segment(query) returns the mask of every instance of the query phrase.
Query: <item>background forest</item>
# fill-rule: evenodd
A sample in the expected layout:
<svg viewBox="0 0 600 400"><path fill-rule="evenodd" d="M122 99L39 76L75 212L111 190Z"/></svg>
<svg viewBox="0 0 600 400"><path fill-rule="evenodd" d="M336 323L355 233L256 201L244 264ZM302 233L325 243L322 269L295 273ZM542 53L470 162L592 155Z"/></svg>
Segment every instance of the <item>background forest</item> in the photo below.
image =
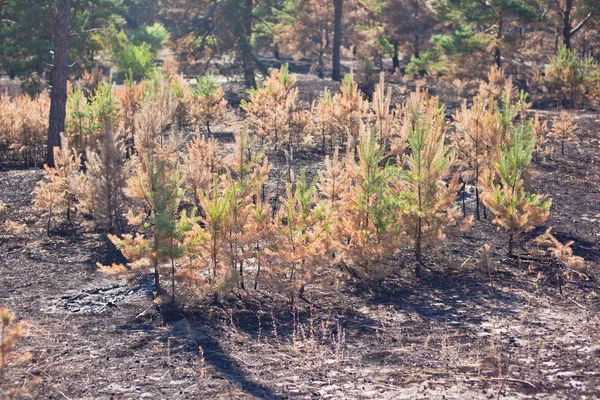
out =
<svg viewBox="0 0 600 400"><path fill-rule="evenodd" d="M164 0L74 0L71 7L70 76L79 77L96 65L107 75L110 70L122 79L129 70L137 80L147 74L156 61L175 59L182 74L193 77L213 68L228 77L243 76L247 86L254 86L256 71L264 75L270 65L269 58L299 61L320 77L328 76L341 80L339 61L343 57L342 68L369 75L378 70L400 70L401 74L439 76L448 79L482 78L493 63L514 76L523 88L539 85L534 78L544 74L545 67L553 58L559 79L569 74L569 86L595 86L598 74L596 61L598 5L594 0L496 0L483 2L472 0L421 1L415 0L243 0ZM52 63L54 0L4 0L0 5L0 70L9 76L23 78L26 90L36 91ZM560 53L562 47L573 50L574 54Z"/></svg>

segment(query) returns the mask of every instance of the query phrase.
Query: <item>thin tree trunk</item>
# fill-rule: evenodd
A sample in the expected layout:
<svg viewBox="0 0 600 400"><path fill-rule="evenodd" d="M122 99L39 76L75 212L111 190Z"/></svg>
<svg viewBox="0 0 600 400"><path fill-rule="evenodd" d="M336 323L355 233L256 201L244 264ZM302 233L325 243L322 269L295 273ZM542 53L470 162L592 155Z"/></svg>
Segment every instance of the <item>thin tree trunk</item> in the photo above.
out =
<svg viewBox="0 0 600 400"><path fill-rule="evenodd" d="M159 297L162 292L160 281L160 278L158 264L158 259L155 257L153 257L154 276L156 292Z"/></svg>
<svg viewBox="0 0 600 400"><path fill-rule="evenodd" d="M417 227L417 231L415 243L416 257L416 261L415 274L417 278L421 277L422 249L422 218L418 217Z"/></svg>
<svg viewBox="0 0 600 400"><path fill-rule="evenodd" d="M420 57L420 42L419 33L417 32L415 32L414 51L414 57L417 59L421 58Z"/></svg>
<svg viewBox="0 0 600 400"><path fill-rule="evenodd" d="M257 263L257 271L255 276L254 289L255 290L257 290L259 278L261 270L261 261L259 253L260 249L260 247L258 241L256 245L257 257L256 255Z"/></svg>
<svg viewBox="0 0 600 400"><path fill-rule="evenodd" d="M252 53L251 37L252 35L252 20L253 0L245 0L243 20L244 25L243 36L240 40L241 48L241 57L244 75L244 82L247 87L252 87L256 86L254 67L254 57Z"/></svg>
<svg viewBox="0 0 600 400"><path fill-rule="evenodd" d="M319 51L318 60L318 77L321 79L325 78L324 77L325 61L324 63L324 50L322 47Z"/></svg>
<svg viewBox="0 0 600 400"><path fill-rule="evenodd" d="M342 32L343 6L343 0L334 0L334 34L333 43L332 66L332 80L337 81L341 81L341 54Z"/></svg>
<svg viewBox="0 0 600 400"><path fill-rule="evenodd" d="M500 14L498 25L497 39L498 43L495 48L494 53L495 63L498 68L500 68L502 63L501 56L501 50L499 46L499 43L503 36L503 23L502 14Z"/></svg>
<svg viewBox="0 0 600 400"><path fill-rule="evenodd" d="M175 301L175 266L174 259L171 255L171 266L172 280L171 285L172 293L172 297L171 301L174 305ZM172 242L172 238L171 241L171 247L173 246Z"/></svg>
<svg viewBox="0 0 600 400"><path fill-rule="evenodd" d="M415 274L418 279L421 275L422 251L422 218L419 214L417 222L415 243L416 259L416 263ZM418 183L417 187L418 201L418 211L421 212L422 210L422 204L421 183Z"/></svg>
<svg viewBox="0 0 600 400"><path fill-rule="evenodd" d="M394 51L392 59L394 72L398 70L400 68L399 55L399 43L397 39L396 38L393 42Z"/></svg>
<svg viewBox="0 0 600 400"><path fill-rule="evenodd" d="M466 205L465 201L466 193L466 183L463 183L462 190L462 207L463 217L466 217Z"/></svg>
<svg viewBox="0 0 600 400"><path fill-rule="evenodd" d="M212 252L213 270L213 277L215 277L216 279L217 273L217 241L216 232L214 232L212 248Z"/></svg>
<svg viewBox="0 0 600 400"><path fill-rule="evenodd" d="M60 134L64 132L66 115L67 89L68 69L69 71L68 58L68 53L71 18L71 0L56 0L56 18L54 24L54 50L52 76L51 101L48 134L47 162L49 166L54 167L54 147L60 147L61 143Z"/></svg>
<svg viewBox="0 0 600 400"><path fill-rule="evenodd" d="M478 221L481 219L480 216L480 198L479 191L478 187L475 188L476 200L476 217Z"/></svg>
<svg viewBox="0 0 600 400"><path fill-rule="evenodd" d="M565 0L565 8L563 12L563 26L562 28L563 42L566 48L569 49L571 48L571 22L572 4L572 0Z"/></svg>
<svg viewBox="0 0 600 400"><path fill-rule="evenodd" d="M240 288L243 290L245 290L244 276L244 271L243 267L244 263L243 258L239 260L239 270L240 284Z"/></svg>

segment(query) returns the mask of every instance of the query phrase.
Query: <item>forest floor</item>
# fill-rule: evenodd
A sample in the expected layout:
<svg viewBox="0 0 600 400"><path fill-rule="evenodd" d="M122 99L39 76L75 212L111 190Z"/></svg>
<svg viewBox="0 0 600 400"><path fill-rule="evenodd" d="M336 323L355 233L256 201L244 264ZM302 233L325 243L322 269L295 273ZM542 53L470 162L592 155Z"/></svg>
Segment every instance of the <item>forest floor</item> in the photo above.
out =
<svg viewBox="0 0 600 400"><path fill-rule="evenodd" d="M46 235L31 207L31 192L44 173L38 169L0 171L0 199L7 207L0 218L27 223L26 233L17 236L0 227L0 306L5 306L30 323L31 334L18 348L34 354L30 364L9 369L0 384L0 390L38 377L40 381L31 391L30 398L74 399L95 398L319 399L393 399L598 398L600 394L600 268L600 158L598 114L575 112L579 141L567 144L564 158L558 150L551 159L534 163L533 189L553 197L552 213L547 223L561 241L574 240L573 251L586 259L590 280L580 284L567 284L560 289L551 279L537 281L539 267L506 257L507 237L487 219L475 222L471 230L427 252L425 277L416 280L408 248L394 261L396 275L372 284L350 280L344 287L307 287L310 303L300 302L292 313L285 301L271 300L268 293L249 291L217 305L206 303L180 310L165 310L139 317L152 303L152 283L147 279L134 286L98 274L96 262L108 264L119 259L101 234L77 229ZM320 156L299 153L298 164L315 167ZM481 263L481 247L489 243L493 262L490 268ZM469 195L466 211L473 212L473 199ZM544 110L543 116L555 115Z"/></svg>

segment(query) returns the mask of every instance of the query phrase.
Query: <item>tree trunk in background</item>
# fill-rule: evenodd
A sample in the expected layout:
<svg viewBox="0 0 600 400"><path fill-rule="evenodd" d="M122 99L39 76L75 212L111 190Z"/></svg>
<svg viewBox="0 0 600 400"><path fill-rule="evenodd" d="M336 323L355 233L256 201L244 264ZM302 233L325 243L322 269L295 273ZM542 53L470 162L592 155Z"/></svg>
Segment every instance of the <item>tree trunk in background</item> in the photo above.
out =
<svg viewBox="0 0 600 400"><path fill-rule="evenodd" d="M244 75L244 82L247 87L255 87L256 85L254 69L254 57L252 53L252 47L251 40L252 38L253 0L245 0L244 10L243 11L244 36L241 40L241 58Z"/></svg>
<svg viewBox="0 0 600 400"><path fill-rule="evenodd" d="M495 63L498 68L501 68L502 60L500 45L500 43L503 37L503 17L501 13L500 16L498 23L498 30L496 40L497 38L497 44L494 50L494 55Z"/></svg>
<svg viewBox="0 0 600 400"><path fill-rule="evenodd" d="M416 33L415 37L414 48L414 55L415 59L419 59L420 57L420 40L419 33Z"/></svg>
<svg viewBox="0 0 600 400"><path fill-rule="evenodd" d="M334 0L334 33L333 44L332 67L332 79L336 81L341 81L341 67L340 63L341 59L342 26L343 10L343 0Z"/></svg>
<svg viewBox="0 0 600 400"><path fill-rule="evenodd" d="M565 0L565 7L563 11L563 42L566 48L569 49L571 48L571 37L572 33L571 26L572 0Z"/></svg>
<svg viewBox="0 0 600 400"><path fill-rule="evenodd" d="M392 59L393 64L393 68L394 72L398 70L400 68L399 55L399 45L398 40L394 40L393 43L394 51Z"/></svg>
<svg viewBox="0 0 600 400"><path fill-rule="evenodd" d="M64 133L66 113L67 91L67 83L69 66L68 63L68 52L71 18L71 0L56 0L56 18L54 24L54 48L53 65L51 81L51 102L49 122L48 137L47 162L49 166L54 166L54 155L53 148L61 145L60 133Z"/></svg>

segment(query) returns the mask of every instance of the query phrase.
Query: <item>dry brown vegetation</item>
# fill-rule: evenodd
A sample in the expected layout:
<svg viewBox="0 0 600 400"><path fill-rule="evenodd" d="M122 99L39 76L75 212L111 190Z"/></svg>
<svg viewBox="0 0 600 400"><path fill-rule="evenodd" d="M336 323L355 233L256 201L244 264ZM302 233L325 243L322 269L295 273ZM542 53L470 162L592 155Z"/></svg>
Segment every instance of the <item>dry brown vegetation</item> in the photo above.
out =
<svg viewBox="0 0 600 400"><path fill-rule="evenodd" d="M298 397L351 398L422 397L428 393L447 397L534 396L555 392L558 397L595 393L597 357L586 328L597 333L597 291L594 279L598 250L589 227L597 221L597 194L589 190L588 233L568 232L575 193L583 193L577 183L566 182L571 193L563 197L562 176L578 181L598 176L594 166L580 176L574 166L592 162L595 154L579 145L582 138L597 145L597 136L585 136L568 114L535 113L500 70L494 69L473 98L452 115L426 90L399 93L381 77L369 101L349 76L335 95L327 91L310 103L300 96L295 77L285 69L274 72L250 96L232 134L218 131L226 110L220 88L203 97L176 75L159 73L149 81L119 89L99 82L89 98L73 88L80 109L69 114L86 122L72 125L55 154L56 166L34 175L20 188L17 182L27 171L6 172L6 207L0 211L6 260L0 264L9 306L18 306L28 296L46 295L37 311L25 307L37 329L31 347L36 357L30 371L42 377L39 392L84 397L190 396L280 398ZM569 157L541 158L551 142L569 142ZM21 288L14 266L19 265L28 281L43 267L44 278ZM581 368L568 355L575 345L589 365ZM35 218L26 213L31 189ZM556 232L537 230L547 223L560 227ZM543 123L556 115L550 129ZM109 368L102 377L92 371ZM91 317L102 321L94 329ZM74 252L57 254L68 246Z"/></svg>

